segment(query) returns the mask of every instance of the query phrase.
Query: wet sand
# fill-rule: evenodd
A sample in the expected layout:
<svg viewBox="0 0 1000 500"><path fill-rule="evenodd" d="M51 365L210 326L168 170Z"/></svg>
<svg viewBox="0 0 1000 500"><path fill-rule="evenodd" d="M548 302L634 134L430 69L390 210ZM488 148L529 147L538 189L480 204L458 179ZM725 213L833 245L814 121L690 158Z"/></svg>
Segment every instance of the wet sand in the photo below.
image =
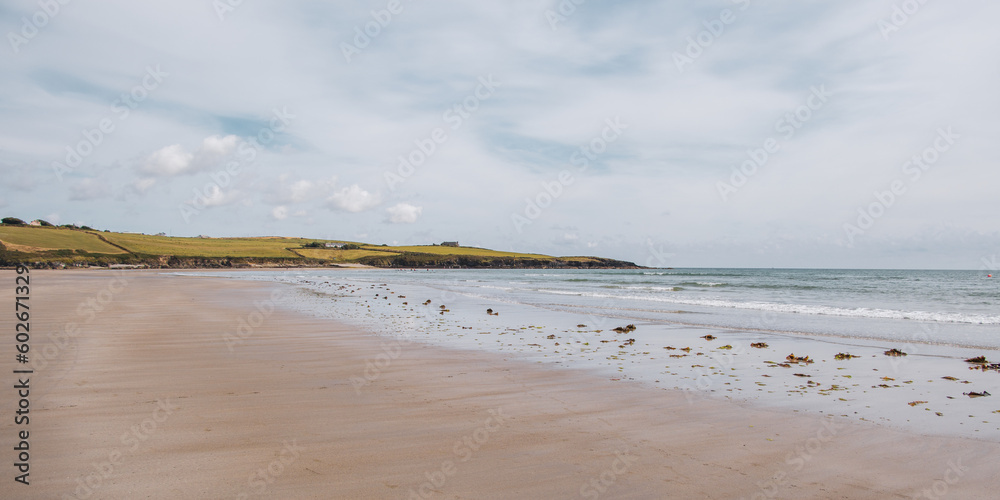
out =
<svg viewBox="0 0 1000 500"><path fill-rule="evenodd" d="M501 354L455 350L375 336L345 325L277 308L269 297L279 286L213 278L166 276L151 272L33 271L31 293L33 374L31 378L31 485L14 483L15 467L7 465L9 498L874 498L989 498L999 486L1000 444L953 437L929 437L851 421L752 408L721 400L688 397L681 391L653 388L570 369L551 369ZM0 394L4 415L0 428L9 460L13 457L15 392L9 387ZM0 365L14 384L12 347ZM0 292L5 303L13 304L13 284ZM64 332L68 322L79 325L75 335L49 332ZM4 331L13 331L13 319L4 317Z"/></svg>

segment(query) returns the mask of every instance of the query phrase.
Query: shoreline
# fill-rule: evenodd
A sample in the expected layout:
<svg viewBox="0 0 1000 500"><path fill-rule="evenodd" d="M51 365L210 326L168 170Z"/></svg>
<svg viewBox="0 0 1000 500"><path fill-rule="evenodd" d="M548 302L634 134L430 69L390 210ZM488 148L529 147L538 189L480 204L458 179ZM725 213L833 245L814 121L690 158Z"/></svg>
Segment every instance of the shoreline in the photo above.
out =
<svg viewBox="0 0 1000 500"><path fill-rule="evenodd" d="M815 418L712 399L689 400L682 392L611 381L575 368L555 370L511 355L450 349L413 342L394 346L389 339L342 324L285 310L271 300L280 286L232 280L170 276L156 272L126 273L128 284L88 320L77 305L101 296L113 277L84 272L34 272L33 317L40 331L57 331L69 321L78 321L86 333L70 340L33 379L34 399L32 485L20 490L28 498L70 495L92 476L92 497L236 497L383 498L515 497L660 498L664 495L715 498L881 498L893 494L912 497L925 490L963 497L988 496L1000 483L988 458L1000 452L999 444L961 438L929 437L832 418ZM111 463L107 478L91 464ZM42 353L49 341L41 336L32 347ZM0 432L9 437L13 426L5 419ZM0 368L12 369L13 362L5 359ZM240 336L241 320L251 329ZM12 290L4 290L4 300L12 300ZM226 343L226 334L242 341Z"/></svg>

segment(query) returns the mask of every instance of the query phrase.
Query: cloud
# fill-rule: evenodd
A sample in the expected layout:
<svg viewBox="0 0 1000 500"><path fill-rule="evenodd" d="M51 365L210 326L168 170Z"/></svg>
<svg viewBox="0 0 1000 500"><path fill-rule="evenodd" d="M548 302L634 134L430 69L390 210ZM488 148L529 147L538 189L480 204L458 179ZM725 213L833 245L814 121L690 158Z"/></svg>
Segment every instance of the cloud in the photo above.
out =
<svg viewBox="0 0 1000 500"><path fill-rule="evenodd" d="M288 208L285 206L277 206L272 209L271 215L274 219L279 220L283 220L288 218L289 212Z"/></svg>
<svg viewBox="0 0 1000 500"><path fill-rule="evenodd" d="M377 206L380 202L379 196L362 189L358 184L354 184L349 187L340 190L327 199L329 204L338 209L350 212L361 212Z"/></svg>
<svg viewBox="0 0 1000 500"><path fill-rule="evenodd" d="M241 198L241 194L235 190L227 192L223 191L219 186L213 184L204 195L200 202L206 207L212 207L228 205L235 202Z"/></svg>
<svg viewBox="0 0 1000 500"><path fill-rule="evenodd" d="M555 239L553 243L559 245L570 245L575 243L579 241L579 236L574 233L565 233L560 237Z"/></svg>
<svg viewBox="0 0 1000 500"><path fill-rule="evenodd" d="M216 135L205 137L199 150L199 154L206 158L211 157L220 157L225 156L233 152L237 145L239 139L234 135L228 135L224 137Z"/></svg>
<svg viewBox="0 0 1000 500"><path fill-rule="evenodd" d="M172 176L180 174L188 170L194 158L193 154L184 152L183 148L178 144L167 146L149 155L141 167L143 173L160 176Z"/></svg>
<svg viewBox="0 0 1000 500"><path fill-rule="evenodd" d="M191 174L212 167L235 150L239 139L234 135L221 136L214 135L204 138L198 150L193 153L187 153L180 144L176 144L164 147L150 154L139 167L139 171L144 174L160 177L170 177L187 174Z"/></svg>
<svg viewBox="0 0 1000 500"><path fill-rule="evenodd" d="M328 196L336 184L336 177L316 181L305 179L290 181L288 175L283 175L278 178L278 182L271 185L264 196L265 202L282 205L300 203Z"/></svg>
<svg viewBox="0 0 1000 500"><path fill-rule="evenodd" d="M99 199L109 197L112 193L110 187L106 181L94 179L84 179L75 183L70 186L70 194L69 199L76 201L86 201Z"/></svg>
<svg viewBox="0 0 1000 500"><path fill-rule="evenodd" d="M393 223L415 223L422 212L423 208L404 203L399 203L386 209L388 213L388 222Z"/></svg>

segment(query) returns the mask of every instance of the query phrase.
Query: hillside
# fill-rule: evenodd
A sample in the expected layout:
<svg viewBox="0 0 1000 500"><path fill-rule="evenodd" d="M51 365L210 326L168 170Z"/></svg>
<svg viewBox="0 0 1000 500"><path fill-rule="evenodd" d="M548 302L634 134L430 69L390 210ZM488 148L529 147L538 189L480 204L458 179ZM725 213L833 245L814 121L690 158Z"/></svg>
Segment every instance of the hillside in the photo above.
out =
<svg viewBox="0 0 1000 500"><path fill-rule="evenodd" d="M597 257L557 257L539 254L507 252L471 247L430 245L424 246L388 246L354 242L284 237L223 238L158 236L93 230L89 228L11 225L1 225L0 230L0 266L10 266L19 263L40 267L133 266L157 268L280 267L317 267L347 264L381 267L458 268L620 268L637 267L632 263ZM327 248L325 244L346 245L346 248Z"/></svg>

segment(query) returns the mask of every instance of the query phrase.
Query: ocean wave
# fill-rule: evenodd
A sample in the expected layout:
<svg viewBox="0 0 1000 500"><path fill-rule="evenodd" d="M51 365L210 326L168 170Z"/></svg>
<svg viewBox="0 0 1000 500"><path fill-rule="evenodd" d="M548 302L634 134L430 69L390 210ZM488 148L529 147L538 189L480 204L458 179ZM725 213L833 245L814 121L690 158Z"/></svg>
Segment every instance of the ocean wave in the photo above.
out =
<svg viewBox="0 0 1000 500"><path fill-rule="evenodd" d="M718 282L705 282L696 281L692 282L684 282L680 283L681 286L704 287L721 287L730 286L726 283Z"/></svg>
<svg viewBox="0 0 1000 500"><path fill-rule="evenodd" d="M923 321L971 324L1000 325L1000 315L975 314L937 311L909 311L874 308L847 308L831 306L777 303L757 301L736 301L720 299L695 299L659 296L617 295L582 292L568 292L556 290L538 290L539 292L621 300L647 301L696 306L702 306L735 309L754 310L783 313L866 318Z"/></svg>

